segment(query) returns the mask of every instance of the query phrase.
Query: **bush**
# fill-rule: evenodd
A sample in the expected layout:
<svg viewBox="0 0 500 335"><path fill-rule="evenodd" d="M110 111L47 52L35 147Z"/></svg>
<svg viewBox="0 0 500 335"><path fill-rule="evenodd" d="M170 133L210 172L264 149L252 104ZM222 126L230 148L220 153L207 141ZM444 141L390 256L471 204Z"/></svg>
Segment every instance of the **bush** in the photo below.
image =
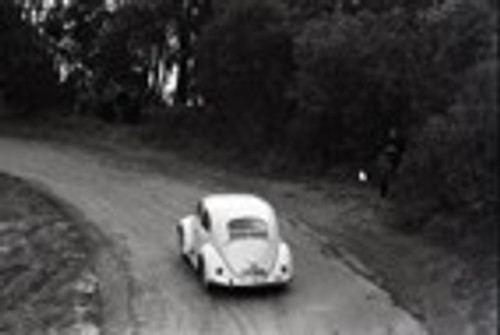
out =
<svg viewBox="0 0 500 335"><path fill-rule="evenodd" d="M402 216L402 222L417 225L427 222L426 217L442 213L453 213L462 218L451 227L430 227L430 229L450 229L461 236L477 232L491 236L496 224L495 216L497 196L496 158L498 153L497 138L498 111L496 74L498 70L498 61L490 60L479 64L469 71L463 88L456 98L455 102L446 114L437 116L430 119L415 141L415 148L411 151L402 167L402 176L395 191L397 195L396 199ZM419 209L415 204L417 203L424 204Z"/></svg>
<svg viewBox="0 0 500 335"><path fill-rule="evenodd" d="M45 43L36 30L21 18L21 9L12 1L2 1L0 5L0 45L0 79L3 83L6 102L17 109L32 114L44 107L48 107L61 98L62 91L58 85L58 75L53 66L53 61L46 47Z"/></svg>
<svg viewBox="0 0 500 335"><path fill-rule="evenodd" d="M450 105L466 70L480 59L490 43L489 38L490 21L485 11L472 5L460 3L453 7L445 7L426 12L394 11L378 14L362 13L356 16L337 14L315 18L306 23L295 40L295 60L298 68L296 76L294 94L299 108L290 127L290 138L295 139L305 155L316 154L321 165L326 168L333 163L346 162L368 162L373 160L386 140L389 129L395 128L406 138L416 129L420 129L430 115L444 113Z"/></svg>
<svg viewBox="0 0 500 335"><path fill-rule="evenodd" d="M343 147L345 143L345 110L349 109L354 110L353 105L357 100L358 92L362 92L365 85L361 82L359 54L355 51L356 45L355 39L361 35L362 23L357 18L341 15L337 15L330 18L319 18L309 21L295 40L295 59L298 66L293 94L297 102L298 110L289 128L290 133L289 138L294 139L294 146L299 148L302 154L310 155L317 164L326 165L337 159L343 152Z"/></svg>
<svg viewBox="0 0 500 335"><path fill-rule="evenodd" d="M248 147L258 147L264 144L268 145L280 138L280 130L286 117L286 93L292 71L292 38L286 26L286 12L284 8L270 1L260 1L233 2L210 23L202 35L197 52L198 61L197 82L212 120L211 125L217 138L231 139L231 144L239 144Z"/></svg>

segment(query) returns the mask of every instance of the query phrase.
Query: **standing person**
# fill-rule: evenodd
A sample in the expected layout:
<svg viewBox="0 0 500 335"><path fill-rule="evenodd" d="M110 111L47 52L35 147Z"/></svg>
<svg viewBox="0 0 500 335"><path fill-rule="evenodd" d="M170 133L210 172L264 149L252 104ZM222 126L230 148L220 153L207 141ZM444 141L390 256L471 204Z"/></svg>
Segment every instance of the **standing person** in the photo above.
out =
<svg viewBox="0 0 500 335"><path fill-rule="evenodd" d="M377 158L377 167L380 179L380 196L385 197L388 195L391 179L395 177L398 168L401 162L402 156L404 149L404 140L393 126L389 131L388 138Z"/></svg>

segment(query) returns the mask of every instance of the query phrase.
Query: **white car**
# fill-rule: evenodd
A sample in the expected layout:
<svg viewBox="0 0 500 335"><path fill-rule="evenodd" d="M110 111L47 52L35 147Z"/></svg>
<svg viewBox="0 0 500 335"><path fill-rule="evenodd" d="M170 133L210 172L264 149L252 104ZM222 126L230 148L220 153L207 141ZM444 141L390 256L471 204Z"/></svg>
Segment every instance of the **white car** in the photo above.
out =
<svg viewBox="0 0 500 335"><path fill-rule="evenodd" d="M288 244L283 241L280 236L277 217L273 208L265 201L257 196L246 194L219 194L208 196L198 202L195 213L182 219L177 226L181 253L195 269L199 274L204 285L208 288L215 286L245 287L260 286L284 286L291 281L293 274L292 256Z"/></svg>

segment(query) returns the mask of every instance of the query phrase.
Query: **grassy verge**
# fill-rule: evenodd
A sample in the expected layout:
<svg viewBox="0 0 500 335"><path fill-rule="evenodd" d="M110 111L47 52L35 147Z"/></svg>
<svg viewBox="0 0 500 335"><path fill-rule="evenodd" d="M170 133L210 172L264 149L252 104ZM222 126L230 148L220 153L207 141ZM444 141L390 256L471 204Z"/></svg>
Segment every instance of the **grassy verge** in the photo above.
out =
<svg viewBox="0 0 500 335"><path fill-rule="evenodd" d="M57 334L64 329L70 328L81 322L91 322L96 325L99 321L99 303L95 277L92 270L92 262L95 251L95 245L86 233L56 201L17 178L0 174L0 334Z"/></svg>
<svg viewBox="0 0 500 335"><path fill-rule="evenodd" d="M0 119L0 134L7 136L19 137L37 140L53 140L57 142L71 143L80 147L114 151L121 151L125 148L135 150L139 153L145 150L154 150L167 154L174 154L190 162L199 163L218 168L226 168L230 162L231 172L246 175L270 175L281 178L285 175L296 177L310 174L311 168L307 165L294 163L292 167L282 154L275 152L260 153L246 151L242 152L241 148L232 146L227 144L215 143L207 138L206 134L198 134L190 131L189 121L180 120L174 116L156 116L138 125L112 124L100 121L95 118L74 116L61 117L57 116L30 120L8 118Z"/></svg>

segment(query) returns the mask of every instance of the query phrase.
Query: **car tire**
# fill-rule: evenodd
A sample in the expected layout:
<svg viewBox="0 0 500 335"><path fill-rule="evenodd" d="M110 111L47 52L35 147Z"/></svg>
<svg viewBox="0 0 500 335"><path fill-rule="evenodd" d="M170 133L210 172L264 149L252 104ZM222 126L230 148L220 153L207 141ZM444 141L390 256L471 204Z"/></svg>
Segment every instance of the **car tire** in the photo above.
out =
<svg viewBox="0 0 500 335"><path fill-rule="evenodd" d="M177 231L179 250L179 252L182 257L186 259L187 258L187 254L184 251L184 247L185 239L183 229L180 227L178 227Z"/></svg>
<svg viewBox="0 0 500 335"><path fill-rule="evenodd" d="M203 286L208 292L212 292L214 287L214 286L208 279L206 269L206 264L203 257L200 257L198 261L198 265L197 270L198 274Z"/></svg>
<svg viewBox="0 0 500 335"><path fill-rule="evenodd" d="M288 292L291 288L291 282L289 281L287 282L285 282L277 286L278 291L283 293Z"/></svg>

